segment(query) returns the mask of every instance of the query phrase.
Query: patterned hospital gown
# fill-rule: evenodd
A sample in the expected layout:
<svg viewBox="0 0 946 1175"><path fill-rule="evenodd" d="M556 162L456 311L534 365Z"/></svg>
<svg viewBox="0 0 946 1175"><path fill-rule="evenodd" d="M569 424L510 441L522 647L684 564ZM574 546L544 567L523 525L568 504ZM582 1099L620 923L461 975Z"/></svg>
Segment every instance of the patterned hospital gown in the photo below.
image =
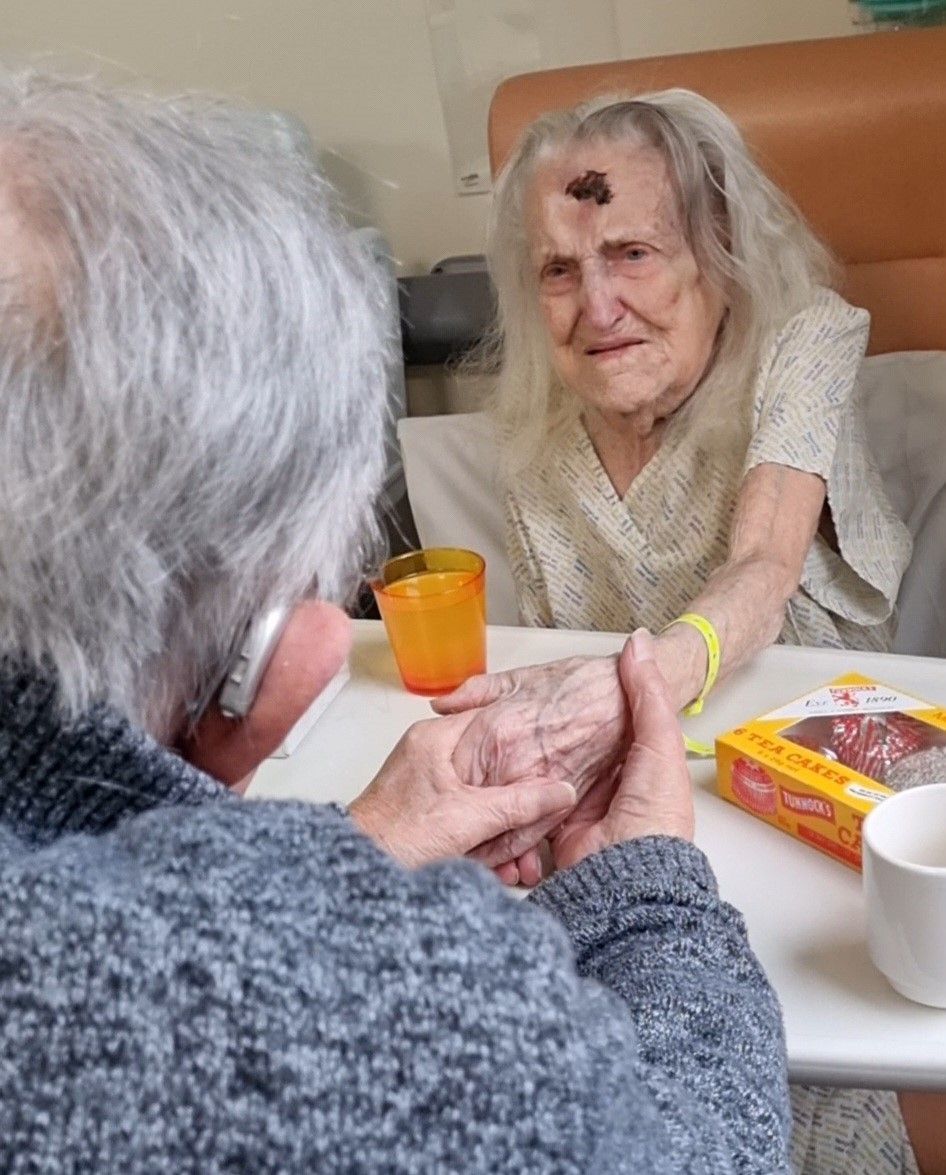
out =
<svg viewBox="0 0 946 1175"><path fill-rule="evenodd" d="M733 511L742 480L757 464L776 463L822 476L837 538L837 551L819 534L807 556L799 588L789 602L780 641L792 644L882 650L889 647L897 588L912 551L909 534L890 506L867 448L855 396L856 376L866 345L870 317L825 289L811 307L794 316L771 343L748 397L749 417L743 429L702 427L714 410L695 396L669 420L660 448L635 479L623 500L617 495L580 420L563 430L514 484L506 500L507 541L521 617L529 625L629 632L642 625L655 632L686 609L710 575L726 558ZM793 1118L792 1165L802 1175L914 1175L917 1169L893 1092L797 1086L792 1089Z"/></svg>
<svg viewBox="0 0 946 1175"><path fill-rule="evenodd" d="M818 535L806 559L800 585L789 602L780 639L784 643L885 650L890 645L895 596L911 551L911 537L890 506L867 446L853 391L869 328L869 315L825 289L812 306L791 318L773 341L746 400L750 418L743 427L713 425L714 404L701 403L699 391L668 421L661 446L634 480L623 500L617 495L580 420L566 427L517 479L506 499L507 543L521 617L527 625L629 632L642 625L655 632L688 608L712 571L725 561L734 509L742 479L756 465L774 462L823 477L839 550Z"/></svg>

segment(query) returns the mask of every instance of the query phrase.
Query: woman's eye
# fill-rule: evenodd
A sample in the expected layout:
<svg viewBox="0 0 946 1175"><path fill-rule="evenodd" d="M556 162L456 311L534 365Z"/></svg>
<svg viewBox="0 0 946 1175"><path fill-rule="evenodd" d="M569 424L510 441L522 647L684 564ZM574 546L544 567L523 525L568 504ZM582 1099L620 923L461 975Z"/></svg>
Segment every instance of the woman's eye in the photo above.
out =
<svg viewBox="0 0 946 1175"><path fill-rule="evenodd" d="M551 263L543 267L541 274L542 281L553 281L560 280L568 276L569 270L567 266L561 263Z"/></svg>
<svg viewBox="0 0 946 1175"><path fill-rule="evenodd" d="M630 246L625 251L624 255L626 260L633 261L643 261L648 255L647 249L641 246Z"/></svg>

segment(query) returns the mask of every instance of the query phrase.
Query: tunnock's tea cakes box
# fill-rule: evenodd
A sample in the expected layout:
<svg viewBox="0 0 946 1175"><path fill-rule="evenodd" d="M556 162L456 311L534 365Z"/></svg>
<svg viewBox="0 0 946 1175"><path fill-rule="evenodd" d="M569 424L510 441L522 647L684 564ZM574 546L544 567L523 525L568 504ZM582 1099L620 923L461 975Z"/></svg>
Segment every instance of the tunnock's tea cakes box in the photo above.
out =
<svg viewBox="0 0 946 1175"><path fill-rule="evenodd" d="M861 828L865 817L877 803L912 783L918 754L946 746L946 710L858 674L848 673L782 707L722 735L716 740L717 782L720 795L749 812L853 868L861 868Z"/></svg>

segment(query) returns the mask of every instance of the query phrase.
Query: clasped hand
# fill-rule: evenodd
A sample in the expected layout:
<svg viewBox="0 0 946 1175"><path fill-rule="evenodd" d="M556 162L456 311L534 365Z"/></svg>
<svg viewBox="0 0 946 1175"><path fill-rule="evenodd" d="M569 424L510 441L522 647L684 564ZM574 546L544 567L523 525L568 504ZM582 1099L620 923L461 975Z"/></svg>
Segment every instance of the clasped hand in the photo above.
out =
<svg viewBox="0 0 946 1175"><path fill-rule="evenodd" d="M693 837L693 807L681 735L667 688L655 664L653 639L644 630L634 634L619 658L580 659L474 680L436 705L447 717L419 723L407 732L368 789L350 807L359 827L405 864L413 867L436 859L469 854L496 868L502 879L533 884L542 877L534 847L547 836L555 866L562 868L618 841L651 834Z"/></svg>
<svg viewBox="0 0 946 1175"><path fill-rule="evenodd" d="M515 787L484 787L463 781L451 761L456 746L477 716L471 713L419 722L406 732L367 789L350 805L350 814L363 831L406 866L418 866L435 860L464 855L484 843L491 843L517 829L535 827L547 831L563 820L576 806L576 789L565 781L522 778Z"/></svg>

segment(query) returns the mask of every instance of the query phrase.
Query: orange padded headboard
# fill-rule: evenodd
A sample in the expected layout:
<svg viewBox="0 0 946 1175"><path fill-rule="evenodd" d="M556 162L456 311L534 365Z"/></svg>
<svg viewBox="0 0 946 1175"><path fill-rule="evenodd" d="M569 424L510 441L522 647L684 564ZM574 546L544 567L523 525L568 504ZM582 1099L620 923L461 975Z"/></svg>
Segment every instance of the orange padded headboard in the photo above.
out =
<svg viewBox="0 0 946 1175"><path fill-rule="evenodd" d="M946 27L660 57L538 72L509 79L496 90L489 115L490 157L494 172L502 165L525 126L542 112L567 107L592 96L682 86L698 91L721 106L737 122L765 170L797 203L813 227L845 265L844 296L872 312L871 352L918 349L946 349Z"/></svg>

